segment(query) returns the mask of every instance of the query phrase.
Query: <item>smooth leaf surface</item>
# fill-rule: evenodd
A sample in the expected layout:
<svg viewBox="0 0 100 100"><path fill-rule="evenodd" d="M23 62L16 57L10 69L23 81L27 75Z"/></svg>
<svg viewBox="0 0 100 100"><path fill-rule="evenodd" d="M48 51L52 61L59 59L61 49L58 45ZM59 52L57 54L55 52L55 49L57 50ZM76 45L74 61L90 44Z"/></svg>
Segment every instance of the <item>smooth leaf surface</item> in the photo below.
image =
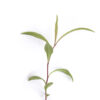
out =
<svg viewBox="0 0 100 100"><path fill-rule="evenodd" d="M49 62L52 52L53 54L53 49L51 45L48 43L46 43L45 46L45 48L44 48L47 55L47 58Z"/></svg>
<svg viewBox="0 0 100 100"><path fill-rule="evenodd" d="M94 32L94 31L88 28L79 27L81 28L76 28L69 31L64 34L58 39L57 43L64 37L68 34L75 31L83 30L87 31Z"/></svg>
<svg viewBox="0 0 100 100"><path fill-rule="evenodd" d="M53 73L59 71L57 72L61 72L64 73L64 74L69 76L69 78L70 76L73 82L73 78L71 74L67 69L61 68L62 69L57 69L53 71L49 74L49 76Z"/></svg>
<svg viewBox="0 0 100 100"><path fill-rule="evenodd" d="M43 80L44 84L45 82L46 81L42 78L38 76L31 76L31 78L30 76L28 80L30 81L33 80Z"/></svg>
<svg viewBox="0 0 100 100"><path fill-rule="evenodd" d="M45 88L46 91L48 87L49 88L52 84L53 86L53 82L50 82L46 84L44 88Z"/></svg>
<svg viewBox="0 0 100 100"><path fill-rule="evenodd" d="M58 16L56 16L56 20L55 27L55 42L56 42L58 30Z"/></svg>
<svg viewBox="0 0 100 100"><path fill-rule="evenodd" d="M37 38L42 40L46 42L48 42L46 38L42 35L36 32L24 32L21 34L28 35L29 35Z"/></svg>

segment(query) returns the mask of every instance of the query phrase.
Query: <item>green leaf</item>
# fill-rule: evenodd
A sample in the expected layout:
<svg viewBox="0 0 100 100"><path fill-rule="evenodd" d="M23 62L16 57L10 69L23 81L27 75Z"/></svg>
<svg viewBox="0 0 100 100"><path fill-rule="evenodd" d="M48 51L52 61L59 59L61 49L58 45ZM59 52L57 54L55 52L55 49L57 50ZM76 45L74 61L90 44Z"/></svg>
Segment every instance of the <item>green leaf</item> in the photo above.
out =
<svg viewBox="0 0 100 100"><path fill-rule="evenodd" d="M46 42L48 42L46 38L42 35L36 32L23 32L22 34L33 36Z"/></svg>
<svg viewBox="0 0 100 100"><path fill-rule="evenodd" d="M55 29L55 42L56 42L58 30L58 16L56 14L56 18Z"/></svg>
<svg viewBox="0 0 100 100"><path fill-rule="evenodd" d="M28 78L28 81L35 80L43 80L44 84L45 82L46 81L42 78L38 76L32 76Z"/></svg>
<svg viewBox="0 0 100 100"><path fill-rule="evenodd" d="M46 94L46 96L50 96L50 94Z"/></svg>
<svg viewBox="0 0 100 100"><path fill-rule="evenodd" d="M48 43L46 43L45 46L45 48L44 48L47 55L47 58L49 62L52 52L53 54L53 49L51 45Z"/></svg>
<svg viewBox="0 0 100 100"><path fill-rule="evenodd" d="M60 69L57 69L53 71L49 74L49 76L53 73L58 71L63 73L69 76L69 78L70 76L73 82L73 78L70 72L66 69L62 69L64 68Z"/></svg>
<svg viewBox="0 0 100 100"><path fill-rule="evenodd" d="M72 32L80 30L84 30L94 32L94 31L88 28L79 27L81 28L76 28L69 31L64 34L58 39L57 43L64 37L68 34Z"/></svg>
<svg viewBox="0 0 100 100"><path fill-rule="evenodd" d="M53 82L51 82L47 83L44 87L46 91L48 87L49 88L52 84L53 86Z"/></svg>

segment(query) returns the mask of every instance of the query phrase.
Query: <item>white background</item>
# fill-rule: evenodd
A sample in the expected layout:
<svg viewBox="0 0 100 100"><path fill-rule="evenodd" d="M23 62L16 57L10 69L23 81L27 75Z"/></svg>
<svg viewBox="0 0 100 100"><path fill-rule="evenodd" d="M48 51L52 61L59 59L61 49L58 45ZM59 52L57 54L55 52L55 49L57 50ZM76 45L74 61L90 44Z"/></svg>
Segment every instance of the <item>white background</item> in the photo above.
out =
<svg viewBox="0 0 100 100"><path fill-rule="evenodd" d="M48 89L48 91L51 95L47 100L100 100L100 42L100 5L99 0L0 0L0 100L44 100L44 95L43 86L44 84L40 81L36 81L28 82L27 80L30 75L39 75L42 77L46 78L46 55L44 51L44 42L40 40L33 37L21 35L22 32L27 31L35 31L40 33L46 37L50 42L53 46L54 36L54 26L56 17L56 13L59 17L59 31L58 38L64 33L74 28L81 27L87 27L92 29L96 32L94 33L86 31L80 31L74 32L68 35L61 40L55 49L51 59L50 66L50 71L56 68L65 68L69 70L72 74L74 78L74 83L69 78L64 75L60 73L55 73L51 76L50 81L54 82L53 86Z"/></svg>

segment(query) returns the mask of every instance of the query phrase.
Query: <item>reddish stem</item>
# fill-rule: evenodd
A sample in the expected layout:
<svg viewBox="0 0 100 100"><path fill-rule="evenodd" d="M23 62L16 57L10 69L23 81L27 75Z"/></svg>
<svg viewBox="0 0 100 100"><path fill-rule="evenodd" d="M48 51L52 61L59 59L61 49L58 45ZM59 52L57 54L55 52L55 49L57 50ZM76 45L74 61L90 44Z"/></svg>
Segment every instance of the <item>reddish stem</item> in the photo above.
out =
<svg viewBox="0 0 100 100"><path fill-rule="evenodd" d="M48 83L48 79L49 69L49 62L48 60L47 67L47 76L46 85Z"/></svg>
<svg viewBox="0 0 100 100"><path fill-rule="evenodd" d="M47 63L47 76L45 86L48 82L49 76L49 65L50 59ZM47 90L45 90L45 100L47 100ZM53 48L54 49L57 43L55 41Z"/></svg>
<svg viewBox="0 0 100 100"><path fill-rule="evenodd" d="M49 73L49 60L47 63L47 74L46 85L48 83ZM47 91L45 89L45 100L47 100Z"/></svg>

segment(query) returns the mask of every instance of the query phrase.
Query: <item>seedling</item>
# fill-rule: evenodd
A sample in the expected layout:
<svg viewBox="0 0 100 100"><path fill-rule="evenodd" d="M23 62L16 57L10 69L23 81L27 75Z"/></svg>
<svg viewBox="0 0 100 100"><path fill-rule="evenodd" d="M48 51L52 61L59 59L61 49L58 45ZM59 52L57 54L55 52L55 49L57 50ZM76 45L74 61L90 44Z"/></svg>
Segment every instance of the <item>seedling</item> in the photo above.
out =
<svg viewBox="0 0 100 100"><path fill-rule="evenodd" d="M47 57L47 70L46 74L47 72L46 79L46 80L39 76L32 76L28 78L28 81L35 80L42 80L44 83L44 87L45 95L44 93L45 97L45 100L47 100L47 98L49 95L47 91L48 88L53 85L53 82L49 82L49 78L51 75L52 74L55 72L61 72L70 77L72 80L73 82L73 78L69 70L65 69L66 68L61 68L53 70L54 71L49 72L49 65L51 56L54 52L53 53L54 49L60 40L70 33L76 31L80 30L84 30L94 32L94 31L88 28L84 28L82 27L73 29L69 31L64 34L58 39L57 40L58 28L58 16L56 16L55 29L55 35L54 44L55 45L51 46L48 40L42 35L36 32L24 32L21 34L28 35L38 38L39 39L40 39L45 42L44 50L45 50Z"/></svg>

